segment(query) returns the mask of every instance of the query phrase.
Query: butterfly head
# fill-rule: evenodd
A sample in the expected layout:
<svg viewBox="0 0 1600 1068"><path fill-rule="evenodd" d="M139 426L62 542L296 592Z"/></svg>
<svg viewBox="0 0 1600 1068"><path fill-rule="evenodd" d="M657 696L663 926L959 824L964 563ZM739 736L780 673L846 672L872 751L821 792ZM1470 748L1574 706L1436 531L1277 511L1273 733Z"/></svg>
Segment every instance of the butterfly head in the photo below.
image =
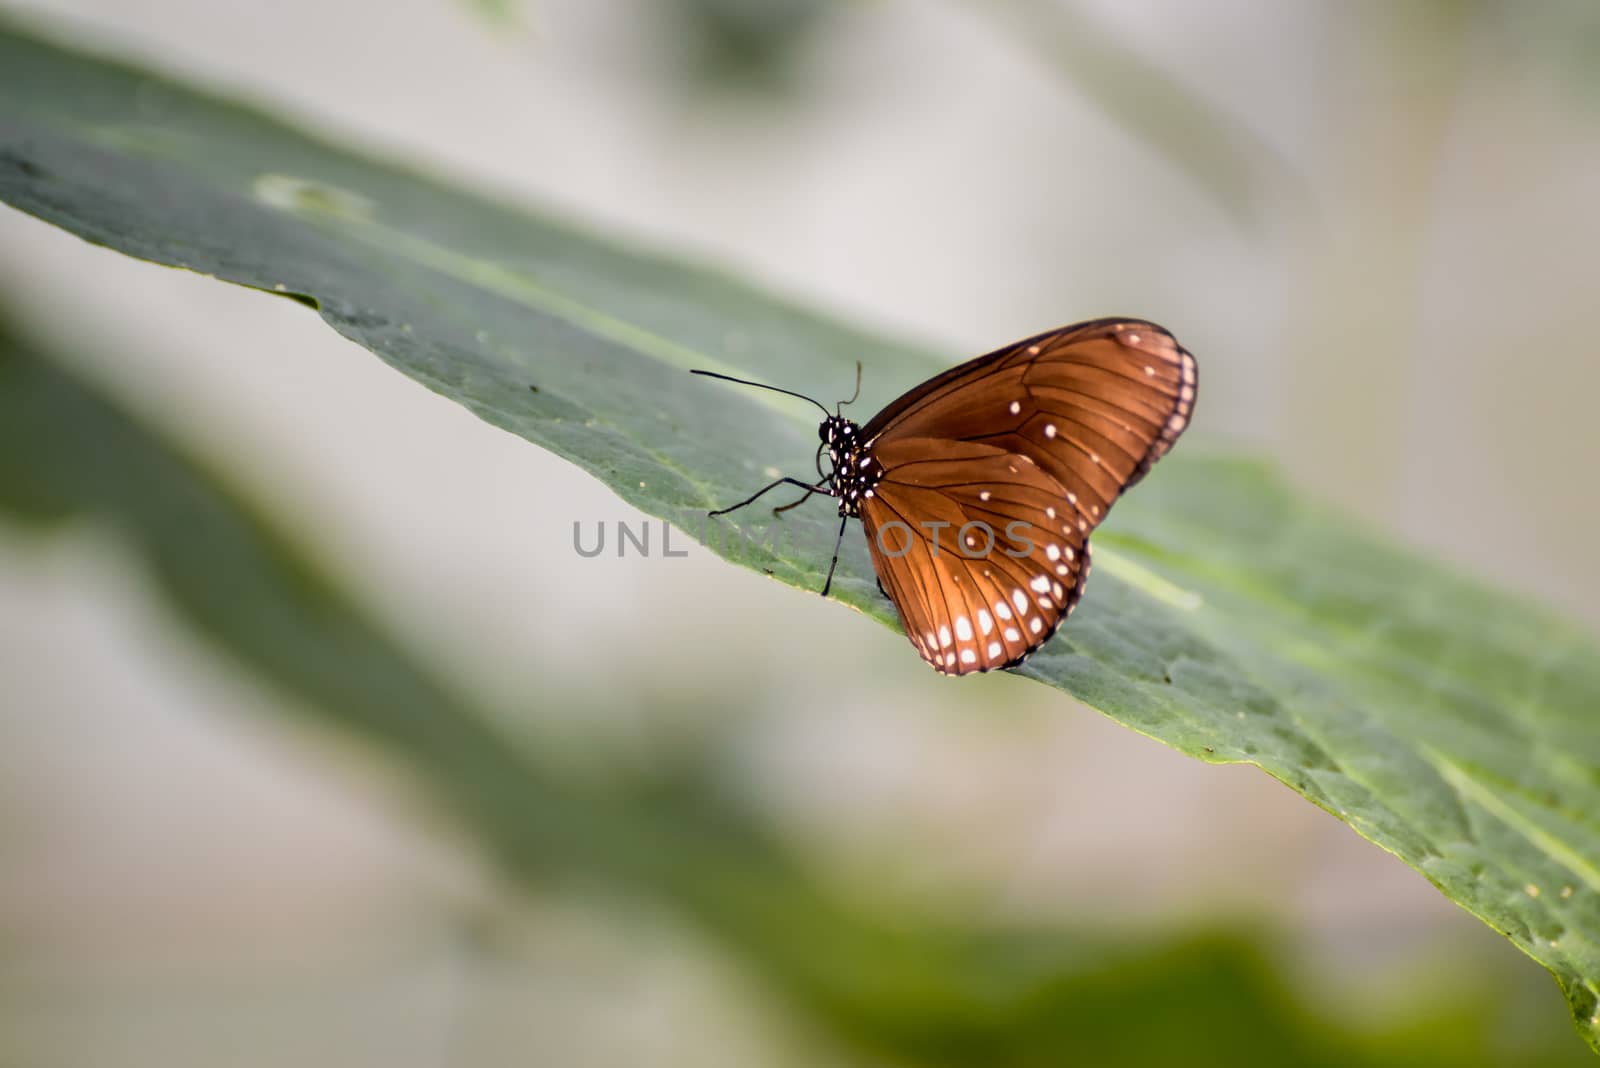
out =
<svg viewBox="0 0 1600 1068"><path fill-rule="evenodd" d="M831 451L855 440L860 431L859 425L841 415L830 415L819 425L819 438L823 443L828 445Z"/></svg>

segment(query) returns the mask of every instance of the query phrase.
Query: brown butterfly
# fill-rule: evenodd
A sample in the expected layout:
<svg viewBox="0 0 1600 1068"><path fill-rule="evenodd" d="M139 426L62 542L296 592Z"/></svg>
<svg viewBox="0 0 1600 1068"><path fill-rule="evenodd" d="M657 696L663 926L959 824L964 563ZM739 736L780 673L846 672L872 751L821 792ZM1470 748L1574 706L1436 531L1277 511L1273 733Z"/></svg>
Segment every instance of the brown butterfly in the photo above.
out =
<svg viewBox="0 0 1600 1068"><path fill-rule="evenodd" d="M1197 393L1197 363L1166 329L1137 319L1099 319L1032 336L948 370L907 392L862 426L800 394L707 371L694 372L801 397L822 408L817 484L784 477L715 516L747 505L785 483L807 490L804 497L776 511L788 510L819 492L839 501L840 540L851 517L862 520L880 586L893 603L912 646L939 672L957 675L1015 666L1050 638L1079 600L1091 565L1088 538L1116 499L1147 472L1189 425ZM837 545L822 594L828 594L838 556ZM833 469L822 472L823 450Z"/></svg>

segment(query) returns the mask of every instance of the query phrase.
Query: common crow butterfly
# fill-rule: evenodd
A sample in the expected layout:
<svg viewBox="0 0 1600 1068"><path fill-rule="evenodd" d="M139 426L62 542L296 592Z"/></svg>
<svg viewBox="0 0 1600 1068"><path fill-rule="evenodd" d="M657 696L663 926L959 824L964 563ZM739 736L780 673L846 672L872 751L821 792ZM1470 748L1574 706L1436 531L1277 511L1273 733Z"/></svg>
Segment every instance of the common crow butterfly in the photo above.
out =
<svg viewBox="0 0 1600 1068"><path fill-rule="evenodd" d="M841 541L850 517L862 520L880 587L894 604L913 647L941 673L956 675L1015 666L1046 642L1078 602L1090 568L1089 536L1115 500L1166 452L1189 424L1197 391L1197 362L1166 329L1137 319L1098 319L1031 336L941 373L903 395L862 426L825 407L802 394L707 371L694 372L804 398L822 409L817 483L783 477L715 516L744 507L774 488L792 484L806 495L774 511L785 511L820 493L837 499ZM828 594L838 556L838 540L822 594Z"/></svg>

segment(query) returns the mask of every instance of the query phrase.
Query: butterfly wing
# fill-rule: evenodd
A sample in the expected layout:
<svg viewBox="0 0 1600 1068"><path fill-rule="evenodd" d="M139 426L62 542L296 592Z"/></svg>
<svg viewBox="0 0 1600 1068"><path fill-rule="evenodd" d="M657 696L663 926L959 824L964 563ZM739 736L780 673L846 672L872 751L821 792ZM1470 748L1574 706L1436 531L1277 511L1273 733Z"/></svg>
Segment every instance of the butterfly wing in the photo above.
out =
<svg viewBox="0 0 1600 1068"><path fill-rule="evenodd" d="M1089 566L1087 517L1066 503L1064 487L1029 458L983 443L899 439L882 445L877 454L888 472L860 511L875 565L914 646L937 670L951 675L1015 665L1050 637L1078 601ZM936 447L938 459L925 458Z"/></svg>
<svg viewBox="0 0 1600 1068"><path fill-rule="evenodd" d="M1085 323L1029 338L945 372L893 402L862 430L885 474L861 511L874 563L917 651L942 672L960 674L1015 664L1046 641L1077 602L1089 568L1088 536L1123 490L1139 480L1187 427L1198 387L1196 361L1164 328L1142 320L1107 320ZM997 542L991 551L970 558L957 541L964 524L974 524L966 533L983 540L986 526ZM1007 532L1020 532L1029 544L1027 551Z"/></svg>

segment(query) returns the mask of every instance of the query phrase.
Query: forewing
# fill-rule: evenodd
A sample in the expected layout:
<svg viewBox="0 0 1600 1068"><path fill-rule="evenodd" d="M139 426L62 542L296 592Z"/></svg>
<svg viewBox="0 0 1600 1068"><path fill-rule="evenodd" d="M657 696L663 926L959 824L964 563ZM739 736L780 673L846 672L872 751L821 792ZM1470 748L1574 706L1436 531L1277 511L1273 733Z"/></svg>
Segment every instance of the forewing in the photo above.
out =
<svg viewBox="0 0 1600 1068"><path fill-rule="evenodd" d="M928 439L985 444L1030 458L1056 480L1071 503L1081 504L1090 527L1097 524L1120 493L1140 479L1189 425L1197 389L1197 362L1164 328L1144 320L1108 319L1079 324L1026 339L947 371L898 399L865 426L863 434L887 469L883 449L899 440Z"/></svg>

